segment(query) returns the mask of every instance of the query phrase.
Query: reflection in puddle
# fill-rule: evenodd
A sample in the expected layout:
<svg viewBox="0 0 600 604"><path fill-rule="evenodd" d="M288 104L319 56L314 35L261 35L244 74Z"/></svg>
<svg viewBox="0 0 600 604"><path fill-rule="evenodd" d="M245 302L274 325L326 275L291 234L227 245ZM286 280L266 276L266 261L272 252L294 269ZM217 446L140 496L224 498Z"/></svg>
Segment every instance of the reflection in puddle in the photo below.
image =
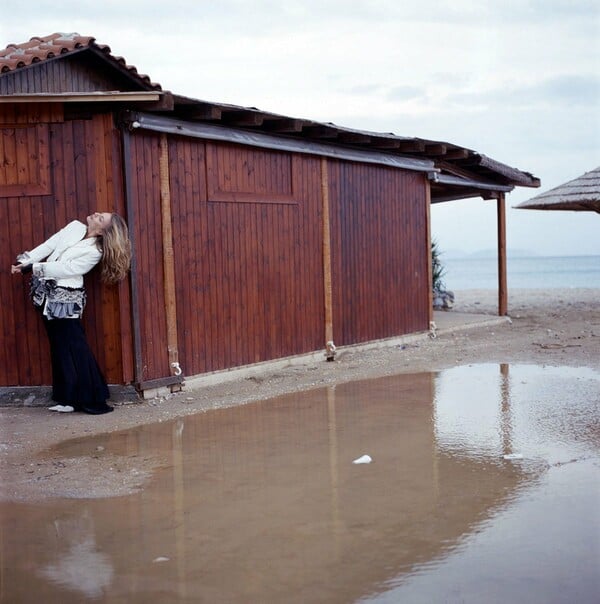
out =
<svg viewBox="0 0 600 604"><path fill-rule="evenodd" d="M50 581L80 593L92 599L100 597L105 589L112 583L114 572L108 556L101 552L97 551L92 523L88 514L84 513L65 520L58 519L54 521L54 527L56 531L56 540L55 555L51 561L40 569L39 573Z"/></svg>
<svg viewBox="0 0 600 604"><path fill-rule="evenodd" d="M169 461L144 491L131 496L99 500L52 499L42 505L3 504L0 508L1 602L105 600L135 602L348 602L523 601L592 601L600 586L595 572L599 553L596 474L598 467L600 376L591 370L524 366L482 365L452 369L438 374L403 375L342 385L207 413L111 435L63 443L53 454L65 457L91 455L101 447L112 455L166 456ZM374 460L369 464L351 463L365 453ZM504 454L521 453L523 460L505 461Z"/></svg>

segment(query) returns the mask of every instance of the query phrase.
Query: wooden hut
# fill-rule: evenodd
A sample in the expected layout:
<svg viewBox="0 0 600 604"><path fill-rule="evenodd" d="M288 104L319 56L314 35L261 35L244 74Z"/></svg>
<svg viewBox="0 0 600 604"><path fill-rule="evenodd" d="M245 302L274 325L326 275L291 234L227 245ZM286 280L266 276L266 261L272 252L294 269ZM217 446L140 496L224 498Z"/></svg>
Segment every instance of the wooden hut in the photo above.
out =
<svg viewBox="0 0 600 604"><path fill-rule="evenodd" d="M497 200L502 228L505 194L515 186L540 186L536 177L454 144L350 129L248 108L193 99L166 92L93 38L71 34L54 34L0 50L0 248L6 264L19 252L34 246L69 221L95 211L118 211L127 217L135 246L131 280L117 287L102 286L94 273L88 279L89 300L84 321L89 338L110 384L133 384L141 391L182 382L181 374L195 376L326 349L330 357L334 348L428 330L431 319L430 203L474 196ZM28 302L27 285L4 271L0 275L3 303L0 309L0 387L48 385L51 377L46 344L39 321Z"/></svg>

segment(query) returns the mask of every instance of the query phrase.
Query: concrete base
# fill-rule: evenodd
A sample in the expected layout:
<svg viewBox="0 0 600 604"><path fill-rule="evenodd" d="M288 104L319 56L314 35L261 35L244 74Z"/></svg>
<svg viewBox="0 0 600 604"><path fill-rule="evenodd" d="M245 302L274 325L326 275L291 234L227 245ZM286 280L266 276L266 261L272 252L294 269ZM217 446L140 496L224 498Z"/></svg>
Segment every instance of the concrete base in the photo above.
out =
<svg viewBox="0 0 600 604"><path fill-rule="evenodd" d="M21 387L16 386L12 387L0 387L0 406L6 407L10 406L25 407L39 407L50 406L54 403L51 397L52 389L48 386L27 386ZM130 403L139 402L140 396L133 386L125 385L109 385L110 399L108 402Z"/></svg>
<svg viewBox="0 0 600 604"><path fill-rule="evenodd" d="M460 313L453 311L435 311L432 330L337 348L336 355L346 351L365 351L397 346L448 333L511 323L510 317L504 316ZM314 352L240 367L187 377L183 384L176 385L184 390L192 390L212 385L264 375L287 367L328 360L325 349ZM0 387L0 406L49 406L51 402L51 388L47 386L40 387ZM138 393L133 386L110 385L112 402L130 403L138 402L142 399L150 399L171 394L170 386L145 390L143 393Z"/></svg>

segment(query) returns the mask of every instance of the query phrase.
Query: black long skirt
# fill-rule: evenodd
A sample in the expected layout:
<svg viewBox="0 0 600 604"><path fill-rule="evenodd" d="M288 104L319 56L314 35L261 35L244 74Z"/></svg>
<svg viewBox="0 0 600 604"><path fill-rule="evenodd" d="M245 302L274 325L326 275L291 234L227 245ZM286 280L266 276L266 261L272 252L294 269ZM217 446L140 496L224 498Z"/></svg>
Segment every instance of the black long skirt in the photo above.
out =
<svg viewBox="0 0 600 604"><path fill-rule="evenodd" d="M51 353L52 371L52 397L54 401L63 405L72 405L76 411L81 411L92 414L100 414L109 412L114 409L105 403L110 395L106 382L86 339L83 327L80 319L55 319L49 320L42 315L43 320L49 340Z"/></svg>

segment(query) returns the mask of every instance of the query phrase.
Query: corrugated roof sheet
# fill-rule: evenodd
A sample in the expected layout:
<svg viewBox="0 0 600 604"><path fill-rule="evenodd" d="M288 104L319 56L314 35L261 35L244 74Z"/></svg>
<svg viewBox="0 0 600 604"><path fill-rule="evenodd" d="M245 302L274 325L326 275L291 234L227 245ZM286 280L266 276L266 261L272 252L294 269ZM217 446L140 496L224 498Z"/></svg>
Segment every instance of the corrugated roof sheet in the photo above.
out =
<svg viewBox="0 0 600 604"><path fill-rule="evenodd" d="M136 67L127 64L123 57L113 56L109 46L96 44L95 38L90 36L82 36L77 33L54 33L43 37L33 37L27 42L19 44L10 44L4 49L0 51L0 73L5 73L28 67L34 64L53 59L60 56L90 48L102 53L108 58L127 70L131 76L139 80L147 87L160 90L160 85L152 82L147 75L139 74Z"/></svg>
<svg viewBox="0 0 600 604"><path fill-rule="evenodd" d="M581 176L534 197L515 206L515 208L524 209L591 211L600 212L600 167L585 173Z"/></svg>

